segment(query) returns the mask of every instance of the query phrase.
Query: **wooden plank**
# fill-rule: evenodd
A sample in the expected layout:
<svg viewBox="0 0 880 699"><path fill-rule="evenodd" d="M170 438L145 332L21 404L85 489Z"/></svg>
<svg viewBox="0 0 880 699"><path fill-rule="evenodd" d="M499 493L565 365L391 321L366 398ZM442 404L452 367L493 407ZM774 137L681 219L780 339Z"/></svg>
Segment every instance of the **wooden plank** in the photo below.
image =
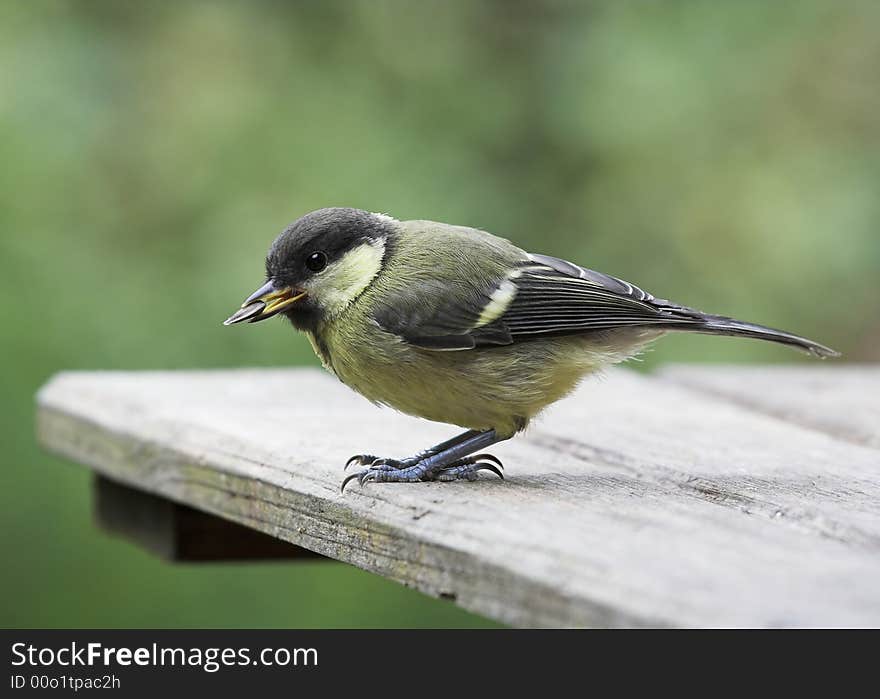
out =
<svg viewBox="0 0 880 699"><path fill-rule="evenodd" d="M843 441L824 433L772 419L670 383L620 370L586 384L571 397L553 407L525 436L492 450L506 462L508 479L452 484L374 485L340 494L341 464L355 451L401 456L450 436L451 429L375 408L327 375L307 370L242 370L205 372L66 373L54 377L38 396L38 435L43 444L106 475L394 579L493 618L520 626L876 626L880 624L880 462L877 450Z"/></svg>
<svg viewBox="0 0 880 699"><path fill-rule="evenodd" d="M118 483L100 475L95 475L93 483L94 516L96 524L107 533L124 538L165 560L176 562L251 561L264 560L327 560L323 556L262 532L147 492Z"/></svg>
<svg viewBox="0 0 880 699"><path fill-rule="evenodd" d="M819 430L857 444L880 448L880 365L762 367L673 365L662 369L658 377L784 420Z"/></svg>

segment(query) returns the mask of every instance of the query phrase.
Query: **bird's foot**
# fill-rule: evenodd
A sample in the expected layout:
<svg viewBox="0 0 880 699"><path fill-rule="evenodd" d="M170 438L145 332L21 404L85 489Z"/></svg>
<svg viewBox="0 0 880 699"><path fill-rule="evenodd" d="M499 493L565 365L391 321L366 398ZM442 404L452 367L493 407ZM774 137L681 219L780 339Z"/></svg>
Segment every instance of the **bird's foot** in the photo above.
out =
<svg viewBox="0 0 880 699"><path fill-rule="evenodd" d="M381 458L370 454L360 454L351 457L345 464L344 469L345 471L353 464L372 467L389 467L392 469L401 469L416 465L421 460L422 456L415 456L402 459Z"/></svg>
<svg viewBox="0 0 880 699"><path fill-rule="evenodd" d="M432 463L430 458L411 457L399 460L376 457L372 455L358 455L350 458L345 467L355 463L368 467L346 477L341 486L342 492L350 481L357 479L361 486L369 482L404 482L437 481L445 482L460 480L474 481L478 479L480 470L491 471L503 480L503 464L498 458L488 454L479 454L458 459L448 463Z"/></svg>

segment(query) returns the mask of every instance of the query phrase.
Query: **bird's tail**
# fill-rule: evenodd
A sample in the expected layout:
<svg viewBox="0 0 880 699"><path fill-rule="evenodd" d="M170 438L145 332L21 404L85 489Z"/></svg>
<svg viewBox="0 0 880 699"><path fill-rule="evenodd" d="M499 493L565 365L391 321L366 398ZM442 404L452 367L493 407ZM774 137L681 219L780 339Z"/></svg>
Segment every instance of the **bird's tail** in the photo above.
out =
<svg viewBox="0 0 880 699"><path fill-rule="evenodd" d="M838 357L840 353L826 346L808 339L783 331L756 324L736 320L728 317L705 314L699 314L699 321L693 324L683 325L679 329L693 332L716 335L724 335L759 339L791 346L820 358Z"/></svg>

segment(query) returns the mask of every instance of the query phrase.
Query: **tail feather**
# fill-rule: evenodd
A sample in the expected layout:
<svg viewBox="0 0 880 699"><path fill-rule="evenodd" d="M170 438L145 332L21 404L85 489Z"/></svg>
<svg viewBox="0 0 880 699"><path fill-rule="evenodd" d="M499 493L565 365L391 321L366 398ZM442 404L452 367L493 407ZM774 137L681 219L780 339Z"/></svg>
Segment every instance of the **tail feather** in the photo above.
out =
<svg viewBox="0 0 880 699"><path fill-rule="evenodd" d="M683 326L681 330L709 334L753 338L791 346L820 358L839 357L840 353L826 346L808 339L787 332L756 324L745 322L722 316L701 314L700 323L695 325Z"/></svg>

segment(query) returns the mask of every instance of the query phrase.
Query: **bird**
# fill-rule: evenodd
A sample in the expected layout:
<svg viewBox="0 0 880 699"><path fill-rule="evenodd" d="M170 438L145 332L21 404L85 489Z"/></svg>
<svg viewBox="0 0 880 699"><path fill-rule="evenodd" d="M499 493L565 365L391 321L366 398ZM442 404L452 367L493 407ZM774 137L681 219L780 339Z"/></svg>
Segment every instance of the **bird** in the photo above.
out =
<svg viewBox="0 0 880 699"><path fill-rule="evenodd" d="M465 432L406 458L391 458L362 453L349 458L344 467L359 466L342 480L341 491L355 478L361 486L371 483L477 480L483 470L503 478L501 460L482 450L521 433L544 408L568 395L585 376L638 355L647 345L667 333L686 332L752 338L791 346L820 358L840 356L834 349L791 333L698 310L653 296L630 282L554 257L525 251L508 240L479 229L424 220L398 220L389 215L336 206L307 213L283 229L271 244L265 261L266 279L223 324L256 323L280 314L306 335L323 366L349 387L376 404L433 421L459 426Z"/></svg>

